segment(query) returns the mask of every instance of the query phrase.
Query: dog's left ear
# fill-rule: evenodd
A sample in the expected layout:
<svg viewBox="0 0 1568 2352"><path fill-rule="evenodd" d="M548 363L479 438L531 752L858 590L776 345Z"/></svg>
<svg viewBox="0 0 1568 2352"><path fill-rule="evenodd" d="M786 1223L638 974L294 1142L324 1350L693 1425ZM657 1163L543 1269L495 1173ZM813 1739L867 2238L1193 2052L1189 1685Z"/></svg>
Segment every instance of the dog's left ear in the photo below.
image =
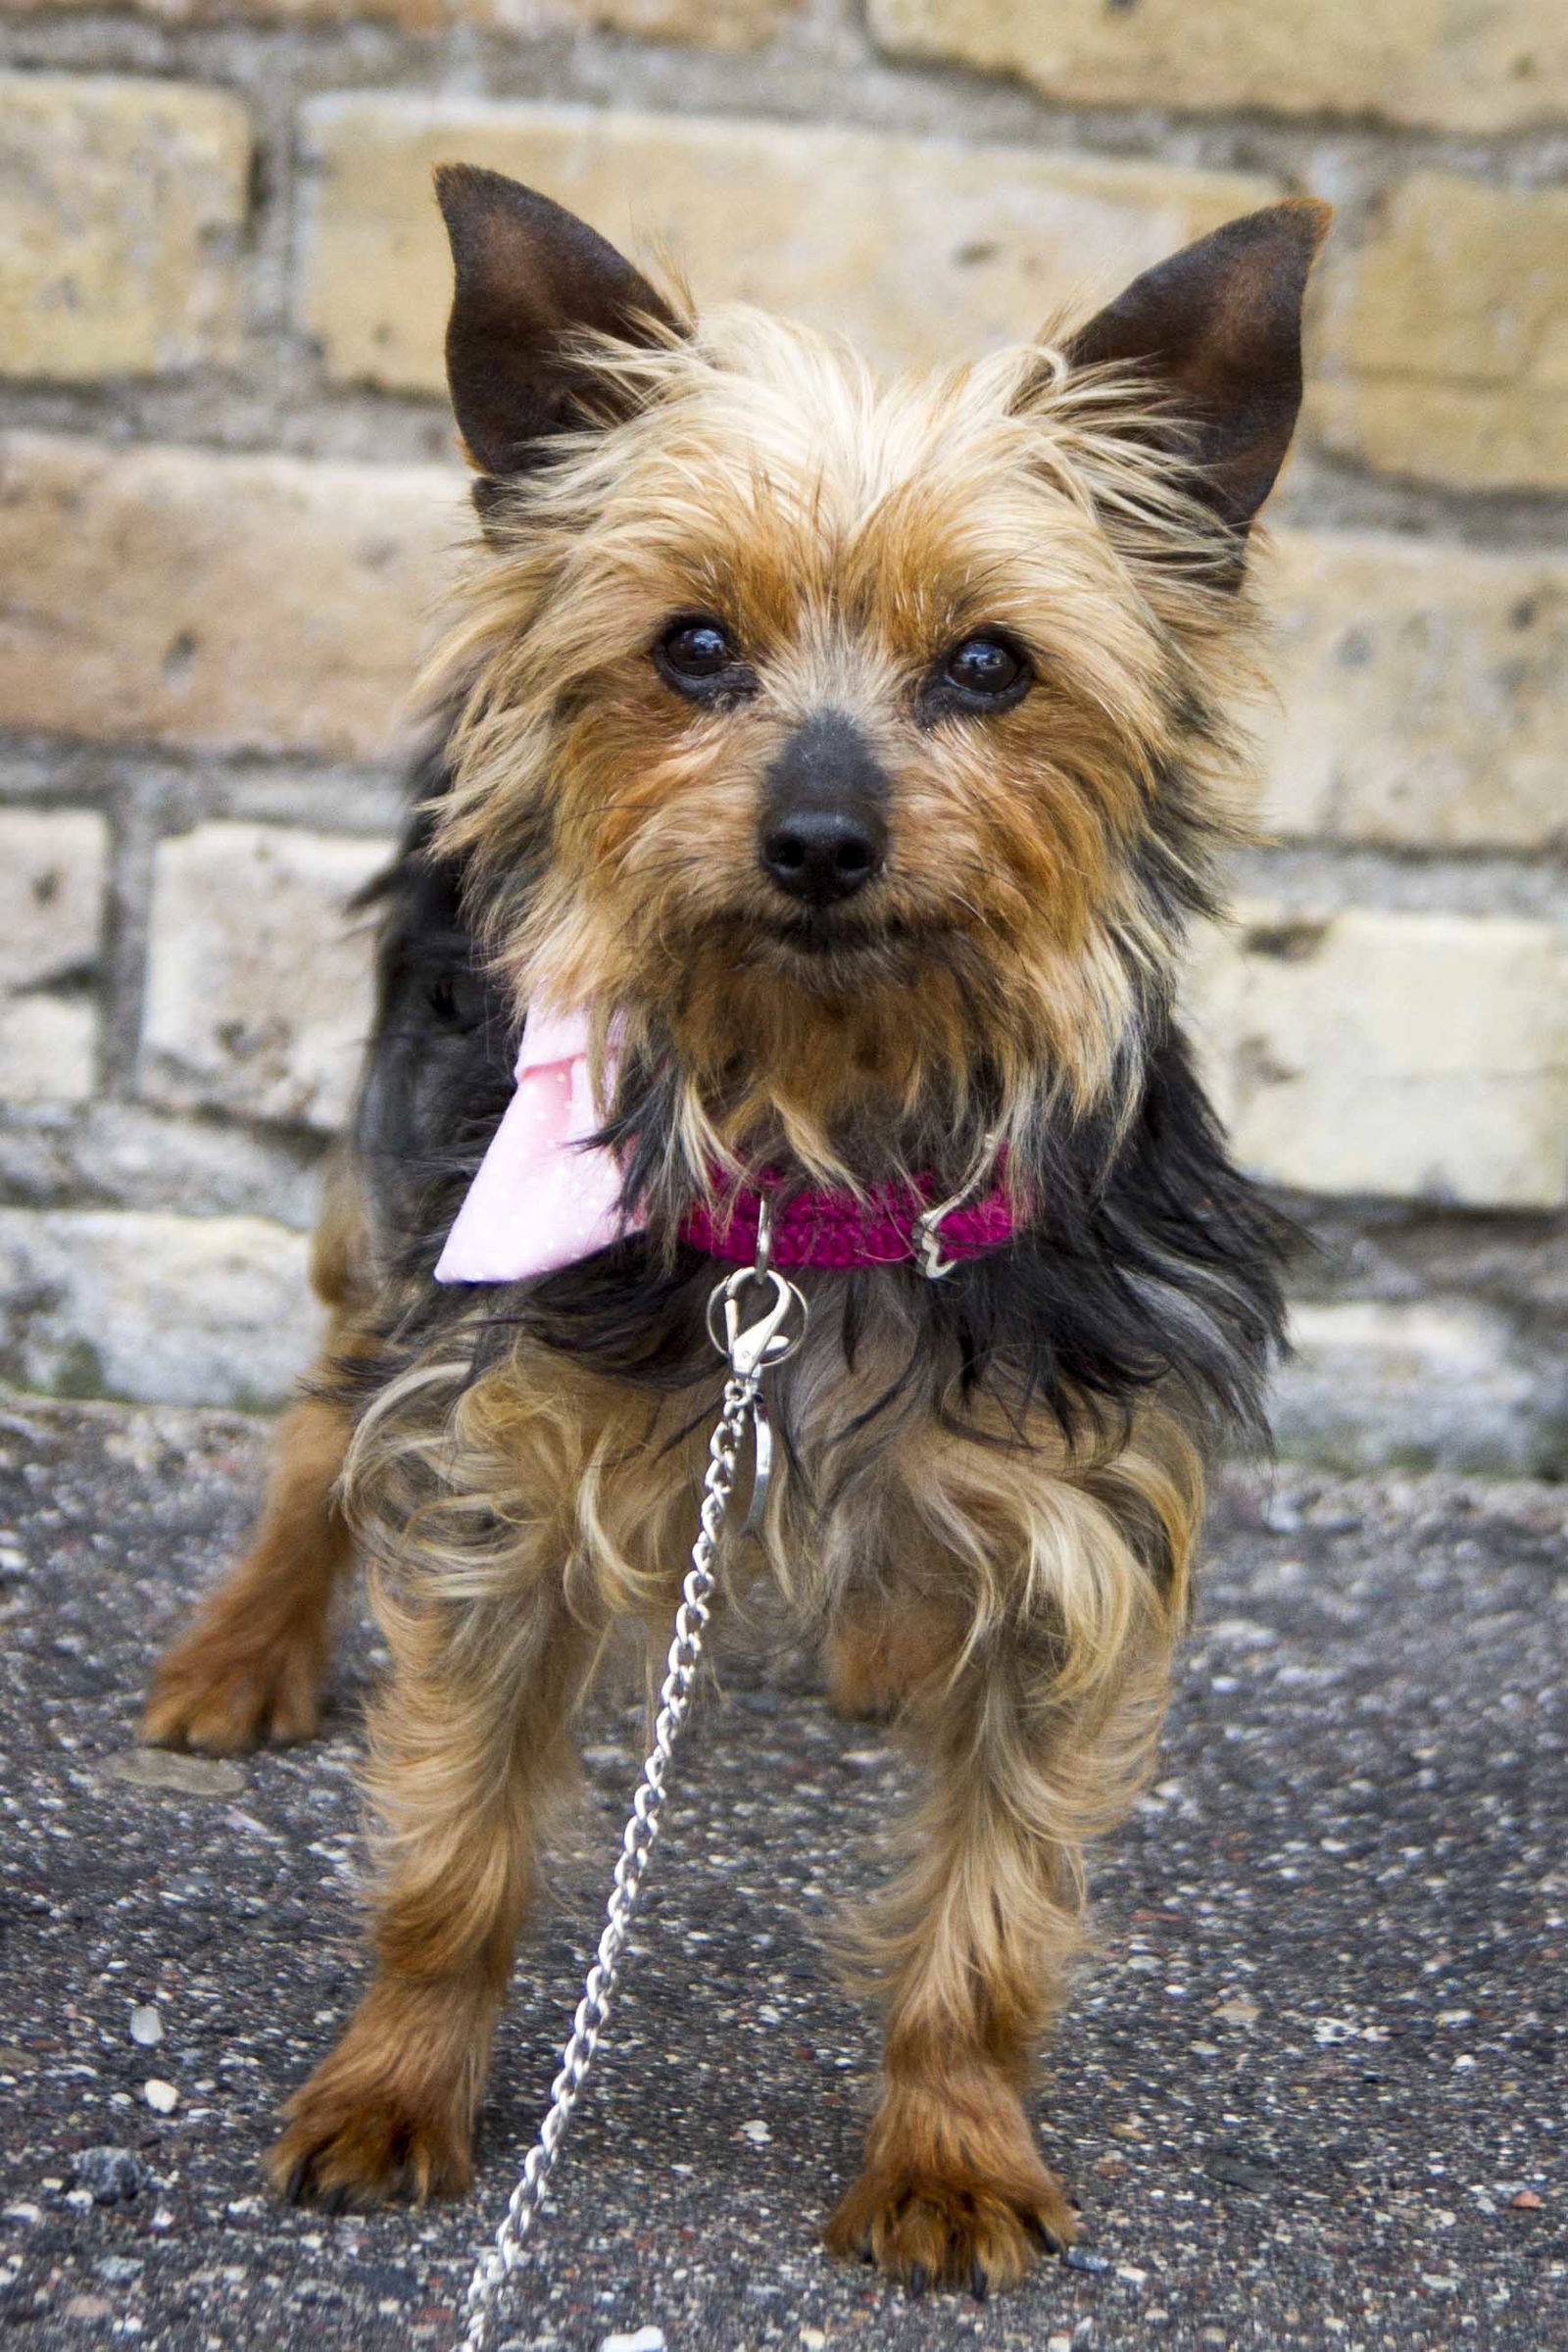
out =
<svg viewBox="0 0 1568 2352"><path fill-rule="evenodd" d="M1111 365L1135 368L1157 389L1169 394L1174 417L1190 432L1196 488L1225 526L1243 538L1274 483L1290 443L1302 396L1301 307L1308 274L1333 214L1328 204L1296 198L1235 220L1144 273L1069 341L1065 354L1074 369Z"/></svg>
<svg viewBox="0 0 1568 2352"><path fill-rule="evenodd" d="M603 237L560 204L499 173L466 165L438 166L435 187L452 247L456 282L446 340L447 371L456 419L472 462L484 474L501 479L525 469L549 435L603 419L614 405L610 381L596 373L582 346L596 332L649 346L682 330L682 322L642 275Z"/></svg>

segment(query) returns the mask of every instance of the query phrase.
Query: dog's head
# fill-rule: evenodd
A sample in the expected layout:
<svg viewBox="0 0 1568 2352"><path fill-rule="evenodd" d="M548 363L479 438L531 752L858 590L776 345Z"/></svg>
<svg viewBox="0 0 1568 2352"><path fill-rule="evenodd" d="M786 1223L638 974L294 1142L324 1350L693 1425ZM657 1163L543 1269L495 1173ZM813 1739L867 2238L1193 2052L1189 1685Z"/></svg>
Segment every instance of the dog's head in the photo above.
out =
<svg viewBox="0 0 1568 2352"><path fill-rule="evenodd" d="M780 1131L808 1166L836 1167L846 1118L1017 1124L1046 1100L1113 1110L1219 842L1232 833L1236 752L1225 711L1246 669L1245 542L1285 455L1300 398L1300 298L1327 211L1290 202L1234 222L1148 273L1077 332L948 372L882 385L838 343L742 308L695 323L570 214L496 174L455 167L439 176L457 270L448 371L486 529L455 653L463 690L445 845L466 858L494 948L516 992L585 1003L679 1062L692 1131L734 1144Z"/></svg>

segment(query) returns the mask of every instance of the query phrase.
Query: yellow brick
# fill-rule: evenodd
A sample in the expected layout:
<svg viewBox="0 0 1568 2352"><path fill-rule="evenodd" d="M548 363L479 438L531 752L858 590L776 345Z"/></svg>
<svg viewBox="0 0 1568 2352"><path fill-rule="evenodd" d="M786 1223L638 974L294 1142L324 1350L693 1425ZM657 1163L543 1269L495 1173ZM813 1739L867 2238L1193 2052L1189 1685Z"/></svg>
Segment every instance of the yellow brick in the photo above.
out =
<svg viewBox="0 0 1568 2352"><path fill-rule="evenodd" d="M214 822L159 846L151 909L148 982L139 1092L172 1108L221 1108L242 1116L335 1129L346 1117L372 1006L368 924L351 919L349 902L386 860L386 842L252 823Z"/></svg>
<svg viewBox="0 0 1568 2352"><path fill-rule="evenodd" d="M451 16L501 29L531 29L546 12L550 22L584 28L604 28L652 39L666 39L723 48L743 49L758 46L798 10L801 0L545 0L542 8L532 0L448 0Z"/></svg>
<svg viewBox="0 0 1568 2352"><path fill-rule="evenodd" d="M1308 428L1325 448L1395 476L1477 491L1534 489L1552 492L1568 491L1568 400L1559 394L1499 393L1494 389L1425 383L1418 379L1343 377L1322 382L1308 395Z"/></svg>
<svg viewBox="0 0 1568 2352"><path fill-rule="evenodd" d="M393 21L414 31L435 31L463 8L463 0L121 0L135 15L173 24L231 23L240 18L271 23L342 24L359 19ZM4 0L9 12L36 15L79 11L80 0Z"/></svg>
<svg viewBox="0 0 1568 2352"><path fill-rule="evenodd" d="M426 613L447 578L448 552L463 531L463 477L457 468L318 464L280 457L222 457L173 446L114 450L83 440L17 433L0 448L0 573L27 584L0 610L0 723L105 739L152 739L226 749L309 750L358 758L382 753L417 668Z"/></svg>
<svg viewBox="0 0 1568 2352"><path fill-rule="evenodd" d="M1481 1207L1552 1209L1568 1199L1568 934L1550 923L1520 918L1351 908L1305 916L1256 903L1238 909L1234 930L1207 933L1198 946L1190 995L1214 1099L1244 1163L1268 1181L1311 1192L1426 1200Z"/></svg>
<svg viewBox="0 0 1568 2352"><path fill-rule="evenodd" d="M247 210L251 137L244 106L221 92L175 83L40 74L0 75L0 368L11 375L76 379L114 373L154 374L232 356L239 306L238 249Z"/></svg>
<svg viewBox="0 0 1568 2352"><path fill-rule="evenodd" d="M98 1004L78 992L102 955L109 864L109 830L103 816L80 808L0 810L0 1101L78 1100L91 1094L95 1085L99 1023Z"/></svg>
<svg viewBox="0 0 1568 2352"><path fill-rule="evenodd" d="M134 13L167 23L201 24L248 19L265 23L339 24L359 20L389 22L412 33L435 35L469 26L534 37L563 30L605 28L652 39L666 39L726 48L750 48L761 43L800 7L800 0L127 0ZM45 14L79 7L79 0L5 0L12 13Z"/></svg>
<svg viewBox="0 0 1568 2352"><path fill-rule="evenodd" d="M308 1239L259 1216L186 1216L168 1212L0 1207L0 1341L9 1373L28 1387L74 1396L97 1394L156 1403L218 1404L255 1410L280 1405L311 1359L324 1318L308 1286Z"/></svg>
<svg viewBox="0 0 1568 2352"><path fill-rule="evenodd" d="M100 1019L97 1005L74 997L30 995L0 999L0 1101L6 1103L87 1100L96 1091Z"/></svg>
<svg viewBox="0 0 1568 2352"><path fill-rule="evenodd" d="M1322 379L1314 390L1308 416L1328 446L1377 467L1478 489L1522 486L1568 489L1568 189L1502 189L1434 170L1401 180L1364 246L1330 256L1321 300Z"/></svg>
<svg viewBox="0 0 1568 2352"><path fill-rule="evenodd" d="M868 0L872 32L895 54L948 60L984 72L1014 74L1050 96L1075 103L1153 106L1184 111L1256 109L1275 114L1364 114L1464 129L1498 129L1544 122L1568 112L1568 17L1558 0L1485 0L1468 7L1451 0Z"/></svg>
<svg viewBox="0 0 1568 2352"><path fill-rule="evenodd" d="M1268 821L1280 832L1402 848L1541 851L1568 839L1563 749L1568 742L1568 559L1549 553L1485 553L1440 541L1380 534L1283 532L1267 576L1269 600L1279 612L1275 668L1282 691L1281 714L1270 730Z"/></svg>
<svg viewBox="0 0 1568 2352"><path fill-rule="evenodd" d="M32 994L67 983L98 959L101 950L109 867L109 829L104 817L90 810L66 808L28 809L0 810L0 988Z"/></svg>
<svg viewBox="0 0 1568 2352"><path fill-rule="evenodd" d="M307 139L321 179L310 208L304 310L333 377L434 392L442 386L441 348L451 270L429 185L434 163L459 159L498 169L543 189L620 243L646 253L663 237L688 269L699 299L742 297L849 333L875 357L892 364L956 354L1031 335L1062 304L1089 304L1184 241L1269 198L1272 183L1246 175L1054 158L1027 150L836 130L553 107L354 96L320 101L308 111Z"/></svg>

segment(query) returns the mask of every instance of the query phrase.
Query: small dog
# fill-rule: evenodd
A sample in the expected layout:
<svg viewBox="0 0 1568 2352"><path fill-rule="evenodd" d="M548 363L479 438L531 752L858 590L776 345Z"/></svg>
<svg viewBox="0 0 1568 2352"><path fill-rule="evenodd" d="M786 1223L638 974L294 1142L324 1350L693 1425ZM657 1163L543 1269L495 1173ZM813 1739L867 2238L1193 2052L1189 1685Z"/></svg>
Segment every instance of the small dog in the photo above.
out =
<svg viewBox="0 0 1568 2352"><path fill-rule="evenodd" d="M1030 2059L1082 1936L1084 1842L1122 1816L1149 1763L1185 1610L1205 1458L1226 1430L1253 1431L1281 1324L1281 1228L1227 1158L1171 1010L1185 926L1212 906L1218 855L1242 833L1246 754L1232 712L1252 672L1248 534L1285 456L1300 401L1300 302L1328 208L1289 201L1235 221L1148 272L1087 324L973 366L883 386L838 342L740 307L697 321L569 213L495 173L454 166L438 176L457 270L448 372L482 526L410 834L382 884L378 1016L353 1135L318 1236L315 1280L332 1320L319 1373L285 1422L257 1543L158 1670L144 1736L216 1753L315 1729L334 1592L363 1548L394 1668L372 1714L368 1783L380 1831L373 1981L335 2050L292 2100L271 2177L331 2206L465 2190L490 2042L549 1816L573 1781L572 1717L616 1627L663 1656L723 1372L704 1329L713 1281L751 1255L763 1198L810 1326L770 1399L786 1461L759 1540L726 1544L725 1597L766 1574L824 1653L837 1704L894 1713L929 1770L906 1865L860 1929L859 1959L887 2013L885 2071L862 2174L827 2223L827 2243L907 2281L985 2292L1073 2237L1071 2207L1038 2152L1024 2106Z"/></svg>

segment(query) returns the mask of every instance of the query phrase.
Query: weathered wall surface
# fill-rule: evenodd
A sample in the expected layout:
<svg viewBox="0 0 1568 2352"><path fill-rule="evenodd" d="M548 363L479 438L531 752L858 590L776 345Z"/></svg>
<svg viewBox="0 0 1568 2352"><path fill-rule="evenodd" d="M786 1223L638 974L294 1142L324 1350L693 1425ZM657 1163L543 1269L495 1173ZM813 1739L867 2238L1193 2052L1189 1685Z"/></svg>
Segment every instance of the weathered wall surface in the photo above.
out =
<svg viewBox="0 0 1568 2352"><path fill-rule="evenodd" d="M248 1402L276 1396L310 1341L300 1239L366 1019L366 951L339 911L396 821L399 709L465 521L438 365L447 272L427 187L431 161L464 156L531 178L635 248L672 241L702 295L745 294L849 329L891 363L1012 339L1273 191L1313 190L1341 208L1313 312L1306 425L1275 511L1282 705L1267 724L1271 845L1245 860L1238 926L1198 954L1194 1002L1242 1154L1313 1219L1328 1248L1299 1273L1301 1357L1281 1390L1285 1441L1344 1461L1406 1457L1568 1470L1568 32L1558 0L143 0L112 10L9 0L0 91L0 1232L7 1281L0 1371L62 1390Z"/></svg>

